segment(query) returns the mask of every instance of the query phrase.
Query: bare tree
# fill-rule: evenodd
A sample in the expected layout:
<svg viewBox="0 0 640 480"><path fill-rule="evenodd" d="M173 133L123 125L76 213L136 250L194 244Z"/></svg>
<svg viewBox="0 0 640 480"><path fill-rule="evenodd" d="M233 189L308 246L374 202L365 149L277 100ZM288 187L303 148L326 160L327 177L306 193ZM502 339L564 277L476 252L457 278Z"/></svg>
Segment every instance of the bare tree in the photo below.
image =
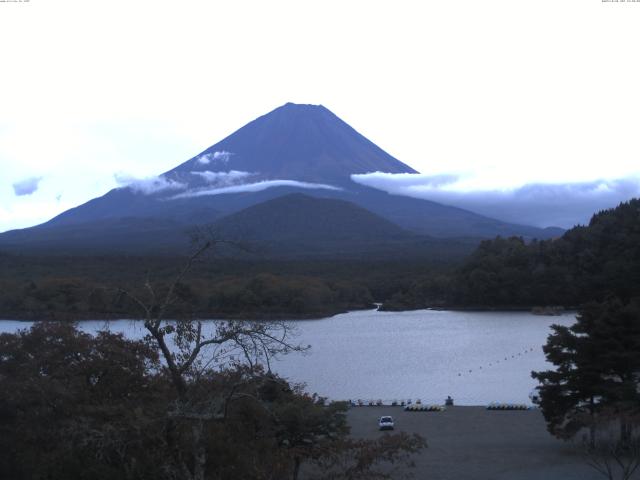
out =
<svg viewBox="0 0 640 480"><path fill-rule="evenodd" d="M131 299L141 310L148 340L159 349L163 363L175 392L175 400L167 413L167 442L173 456L174 472L168 472L170 477L185 479L204 480L207 457L204 430L207 422L223 419L229 402L237 395L247 396L247 392L239 393L238 384L228 389L202 392L200 379L210 372L224 367L244 365L244 379L248 379L271 368L270 361L275 356L309 348L291 343L292 329L287 322L241 321L218 321L205 324L199 320L189 319L176 320L165 318L179 299L178 292L183 281L196 262L213 248L230 242L215 240L208 240L195 249L168 287L159 290L147 277L145 285L146 296L142 297L124 289L119 292ZM190 444L188 456L179 445L186 435Z"/></svg>
<svg viewBox="0 0 640 480"><path fill-rule="evenodd" d="M640 466L640 437L637 431L638 418L634 415L620 415L620 413L605 413L599 419L593 429L597 434L589 439L585 438L583 442L586 463L609 480L630 480ZM616 424L626 430L623 435L616 431Z"/></svg>
<svg viewBox="0 0 640 480"><path fill-rule="evenodd" d="M593 468L609 480L617 480L615 479L630 480L640 465L640 442L635 440L623 447L618 440L609 439L608 441L597 441L594 447L590 445L585 448L587 464Z"/></svg>

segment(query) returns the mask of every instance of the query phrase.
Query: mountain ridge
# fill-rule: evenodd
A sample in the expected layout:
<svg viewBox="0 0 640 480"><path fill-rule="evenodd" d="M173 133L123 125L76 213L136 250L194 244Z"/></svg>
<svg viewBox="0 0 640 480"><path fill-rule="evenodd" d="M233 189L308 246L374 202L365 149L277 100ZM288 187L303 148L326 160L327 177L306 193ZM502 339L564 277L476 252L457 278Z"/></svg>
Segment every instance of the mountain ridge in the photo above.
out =
<svg viewBox="0 0 640 480"><path fill-rule="evenodd" d="M414 234L443 238L457 237L478 238L492 238L497 235L545 238L557 235L558 231L508 223L461 209L426 200L393 195L351 181L351 174L382 170L388 173L413 173L417 172L381 149L323 106L288 103L250 122L219 142L156 178L114 189L104 195L64 212L45 223L31 228L0 234L0 248L22 248L27 250L35 245L46 245L46 239L55 237L60 245L65 243L65 229L69 229L65 249L86 248L85 243L97 242L106 250L126 249L127 225L133 250L148 248L199 224L211 224L242 210L287 194L302 192L312 197L350 202ZM181 232L166 235L156 241L149 233L166 230L171 223ZM139 218L139 225L126 219ZM113 235L108 228L113 225ZM177 245L182 242L168 242Z"/></svg>
<svg viewBox="0 0 640 480"><path fill-rule="evenodd" d="M259 178L284 178L301 181L344 184L351 185L350 174L367 173L378 170L390 173L418 173L414 169L393 157L365 137L322 105L296 104L289 102L250 122L219 142L164 174L184 179L181 174L194 168L205 171L213 161L224 169L258 173ZM200 164L201 158L206 158L209 163Z"/></svg>

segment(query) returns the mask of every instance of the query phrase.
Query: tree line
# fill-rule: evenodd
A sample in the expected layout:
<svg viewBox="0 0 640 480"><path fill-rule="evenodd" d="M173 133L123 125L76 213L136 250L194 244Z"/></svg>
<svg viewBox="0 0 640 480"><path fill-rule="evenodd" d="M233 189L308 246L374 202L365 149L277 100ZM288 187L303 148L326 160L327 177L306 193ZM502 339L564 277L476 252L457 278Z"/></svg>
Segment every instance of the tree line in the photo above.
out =
<svg viewBox="0 0 640 480"><path fill-rule="evenodd" d="M560 238L542 241L534 240L528 242L518 237L485 240L461 265L447 272L435 274L416 280L407 289L397 291L385 304L386 309L395 310L432 307L495 308L531 308L535 306L555 305L573 308L592 300L602 301L612 294L624 300L640 295L640 199L633 199L614 208L595 214L587 226L578 226L569 230Z"/></svg>
<svg viewBox="0 0 640 480"><path fill-rule="evenodd" d="M220 259L213 268L195 265L192 278L185 292L198 315L255 318L262 316L320 317L352 309L369 308L373 302L382 303L385 310L402 310L432 307L453 308L474 308L529 309L535 306L555 305L574 308L589 300L602 300L612 293L626 299L640 294L640 254L639 199L634 199L615 208L597 213L587 226L576 226L557 239L528 241L519 237L497 238L480 242L475 251L466 258L414 259L313 260L309 259L286 260L233 258ZM133 311L131 303L116 301L112 294L118 287L136 288L140 277L151 271L155 279L167 281L174 266L185 260L179 257L82 256L73 257L0 255L0 315L9 318L49 319L54 318L78 319L129 316Z"/></svg>
<svg viewBox="0 0 640 480"><path fill-rule="evenodd" d="M349 310L371 308L373 301L370 291L360 284L342 281L331 281L305 276L282 276L266 273L245 277L230 276L213 281L195 278L178 286L178 292L181 302L172 306L172 313L176 318L187 312L200 318L322 317ZM135 284L131 278L121 283L115 281L108 283L93 279L61 277L51 277L21 282L6 280L0 281L0 315L5 318L33 320L71 320L132 317L136 310L136 305L129 299L118 294L123 287L141 292L144 287ZM167 287L168 281L161 279L159 283Z"/></svg>
<svg viewBox="0 0 640 480"><path fill-rule="evenodd" d="M350 310L372 308L374 302L383 303L396 292L407 288L415 280L450 268L448 263L434 263L423 260L410 261L398 260L290 260L284 261L261 259L249 261L241 258L213 258L194 265L188 282L184 282L181 289L185 302L174 306L176 316L186 312L202 318L318 318ZM135 306L128 299L117 296L119 289L142 290L141 280L148 277L156 283L169 283L175 270L185 261L185 257L73 256L69 257L0 255L0 318L35 320L72 320L114 318L129 318L136 313Z"/></svg>

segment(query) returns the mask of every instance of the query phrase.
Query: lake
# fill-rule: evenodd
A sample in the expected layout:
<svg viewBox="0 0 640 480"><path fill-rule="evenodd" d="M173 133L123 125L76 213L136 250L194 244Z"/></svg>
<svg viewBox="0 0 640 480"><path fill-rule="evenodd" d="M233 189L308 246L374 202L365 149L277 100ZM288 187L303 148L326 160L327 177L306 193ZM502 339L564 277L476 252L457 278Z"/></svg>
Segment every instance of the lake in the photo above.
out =
<svg viewBox="0 0 640 480"><path fill-rule="evenodd" d="M331 399L394 400L421 399L423 403L440 403L450 394L458 405L485 405L491 402L529 403L528 394L537 384L530 376L530 371L550 369L541 348L550 332L549 326L554 323L568 326L575 322L575 314L569 313L554 317L538 316L523 312L467 312L424 310L403 312L382 312L372 310L350 312L323 319L296 321L298 343L312 345L309 353L288 355L273 363L273 369L293 382L305 382L310 393L316 392ZM94 332L108 326L112 331L125 332L128 337L139 338L145 334L141 322L119 320L115 321L84 321L79 324L84 331ZM20 328L28 328L30 322L0 321L0 332L13 332Z"/></svg>

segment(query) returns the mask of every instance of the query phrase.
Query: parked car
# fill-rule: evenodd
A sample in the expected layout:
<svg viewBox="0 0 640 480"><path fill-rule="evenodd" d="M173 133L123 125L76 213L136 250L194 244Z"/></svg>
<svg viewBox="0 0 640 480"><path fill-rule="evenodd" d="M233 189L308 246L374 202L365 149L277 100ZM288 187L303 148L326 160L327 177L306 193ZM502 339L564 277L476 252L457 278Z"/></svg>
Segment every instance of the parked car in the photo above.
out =
<svg viewBox="0 0 640 480"><path fill-rule="evenodd" d="M379 425L379 430L393 430L394 428L394 421L392 417L390 416L381 416L378 423Z"/></svg>

